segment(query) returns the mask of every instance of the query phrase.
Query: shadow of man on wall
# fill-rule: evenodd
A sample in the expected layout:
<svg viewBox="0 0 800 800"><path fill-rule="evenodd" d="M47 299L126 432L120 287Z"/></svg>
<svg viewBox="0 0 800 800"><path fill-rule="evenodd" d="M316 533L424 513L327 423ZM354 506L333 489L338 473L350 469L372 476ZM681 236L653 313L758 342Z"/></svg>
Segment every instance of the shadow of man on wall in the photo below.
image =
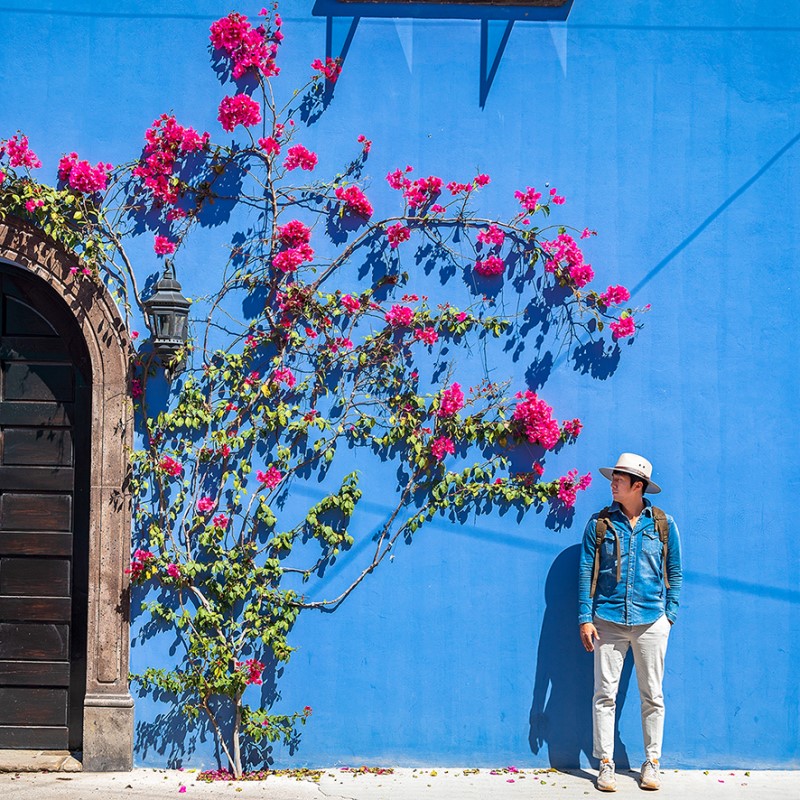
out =
<svg viewBox="0 0 800 800"><path fill-rule="evenodd" d="M546 744L550 766L558 769L580 770L581 761L588 759L596 769L598 762L592 755L593 656L583 650L578 633L578 567L581 545L575 544L560 553L551 566L545 584L545 610L539 642L530 719L529 744L533 753L538 754ZM629 769L630 763L626 748L619 738L619 720L632 673L632 660L627 658L621 677L617 705L617 723L615 727L615 758L618 769Z"/></svg>

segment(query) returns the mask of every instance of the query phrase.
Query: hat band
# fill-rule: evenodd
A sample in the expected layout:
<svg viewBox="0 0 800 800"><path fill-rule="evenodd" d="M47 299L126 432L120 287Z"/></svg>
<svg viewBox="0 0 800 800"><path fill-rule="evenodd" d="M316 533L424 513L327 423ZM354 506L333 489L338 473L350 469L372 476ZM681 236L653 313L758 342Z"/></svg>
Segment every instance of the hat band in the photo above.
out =
<svg viewBox="0 0 800 800"><path fill-rule="evenodd" d="M620 472L638 477L640 477L649 482L651 478L644 473L645 472L638 471L634 468L620 467L616 466L612 468L612 472Z"/></svg>

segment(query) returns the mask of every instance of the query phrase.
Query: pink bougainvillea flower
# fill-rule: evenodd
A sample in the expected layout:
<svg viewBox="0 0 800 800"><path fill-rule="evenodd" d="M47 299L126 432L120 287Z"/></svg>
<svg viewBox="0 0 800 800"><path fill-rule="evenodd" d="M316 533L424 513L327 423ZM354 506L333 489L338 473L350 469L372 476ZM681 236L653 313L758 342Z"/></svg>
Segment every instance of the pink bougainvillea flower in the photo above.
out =
<svg viewBox="0 0 800 800"><path fill-rule="evenodd" d="M623 316L617 321L611 322L609 326L612 331L612 335L613 339L617 340L634 335L636 329L633 316Z"/></svg>
<svg viewBox="0 0 800 800"><path fill-rule="evenodd" d="M541 477L544 472L544 467L538 462L534 462L532 465L532 472L538 476L536 477Z"/></svg>
<svg viewBox="0 0 800 800"><path fill-rule="evenodd" d="M279 155L281 150L280 145L273 137L268 137L264 138L259 138L258 141L259 146L265 151L267 155Z"/></svg>
<svg viewBox="0 0 800 800"><path fill-rule="evenodd" d="M142 396L143 392L143 387L141 379L133 379L131 382L131 395L133 399L137 399Z"/></svg>
<svg viewBox="0 0 800 800"><path fill-rule="evenodd" d="M308 705L304 707L303 712L304 716L308 717L308 716L312 715L313 712L312 707Z"/></svg>
<svg viewBox="0 0 800 800"><path fill-rule="evenodd" d="M174 253L176 249L176 243L172 241L167 237L162 235L156 235L154 241L154 250L157 255L165 255Z"/></svg>
<svg viewBox="0 0 800 800"><path fill-rule="evenodd" d="M474 266L475 272L484 277L494 277L503 273L505 265L503 260L497 256L493 255L489 255L484 259L477 260Z"/></svg>
<svg viewBox="0 0 800 800"><path fill-rule="evenodd" d="M479 187L482 187L488 184L491 180L489 175L485 174L478 174L474 179L474 184Z"/></svg>
<svg viewBox="0 0 800 800"><path fill-rule="evenodd" d="M284 163L284 167L290 171L300 168L306 171L312 171L317 164L318 160L317 155L301 144L297 144L289 148Z"/></svg>
<svg viewBox="0 0 800 800"><path fill-rule="evenodd" d="M582 421L578 418L562 422L562 431L568 436L575 438L579 435L583 427Z"/></svg>
<svg viewBox="0 0 800 800"><path fill-rule="evenodd" d="M314 250L307 244L301 244L296 247L288 248L279 252L273 257L272 262L273 266L282 272L287 273L293 272L304 263L313 261L314 255Z"/></svg>
<svg viewBox="0 0 800 800"><path fill-rule="evenodd" d="M429 210L433 213L443 213L447 210L446 209L445 207L439 204L432 204Z"/></svg>
<svg viewBox="0 0 800 800"><path fill-rule="evenodd" d="M143 180L144 185L158 202L172 204L178 200L179 183L174 175L178 167L179 158L201 150L208 144L209 133L198 134L193 128L180 125L172 115L162 114L145 133L146 142L142 158L133 171L133 175Z"/></svg>
<svg viewBox="0 0 800 800"><path fill-rule="evenodd" d="M467 313L462 311L463 312L459 312L456 316L456 320L459 322L464 322L467 318L468 317Z"/></svg>
<svg viewBox="0 0 800 800"><path fill-rule="evenodd" d="M386 322L393 327L406 327L410 326L414 316L414 311L410 307L394 304L385 315Z"/></svg>
<svg viewBox="0 0 800 800"><path fill-rule="evenodd" d="M278 44L284 36L280 31L281 19L277 15L272 19L276 30L270 35L263 25L253 27L246 16L233 11L227 16L213 22L210 29L210 39L214 48L226 53L232 63L232 75L234 79L240 78L247 70L252 68L267 77L276 76L280 71L275 62Z"/></svg>
<svg viewBox="0 0 800 800"><path fill-rule="evenodd" d="M444 390L442 394L437 414L440 418L451 417L464 407L464 395L459 383L454 383Z"/></svg>
<svg viewBox="0 0 800 800"><path fill-rule="evenodd" d="M167 575L173 578L180 578L181 572L180 574L180 569L178 565L174 563L169 563L166 568Z"/></svg>
<svg viewBox="0 0 800 800"><path fill-rule="evenodd" d="M224 130L231 133L240 124L245 127L250 127L261 122L262 118L259 104L248 95L242 93L237 95L224 97L220 104L218 118Z"/></svg>
<svg viewBox="0 0 800 800"><path fill-rule="evenodd" d="M23 135L19 134L6 141L4 145L0 144L0 156L4 151L7 155L9 160L9 166L13 168L21 167L32 168L41 168L41 161L37 156L29 147L28 138Z"/></svg>
<svg viewBox="0 0 800 800"><path fill-rule="evenodd" d="M26 210L30 213L34 213L36 209L41 207L44 205L44 201L40 199L30 199L26 201L25 206Z"/></svg>
<svg viewBox="0 0 800 800"><path fill-rule="evenodd" d="M370 152L372 145L372 141L367 138L364 134L360 134L357 140L362 146L363 153L366 155Z"/></svg>
<svg viewBox="0 0 800 800"><path fill-rule="evenodd" d="M177 477L182 473L183 469L182 465L170 456L166 455L161 458L159 464L159 468L165 473L173 477Z"/></svg>
<svg viewBox="0 0 800 800"><path fill-rule="evenodd" d="M577 288L581 288L588 284L594 277L594 272L590 264L582 263L574 265L569 268L569 275Z"/></svg>
<svg viewBox="0 0 800 800"><path fill-rule="evenodd" d="M277 228L277 235L282 244L288 247L296 247L302 244L309 244L311 235L311 229L298 220L293 220Z"/></svg>
<svg viewBox="0 0 800 800"><path fill-rule="evenodd" d="M361 304L358 299L348 294L342 296L340 303L346 310L348 313L352 314L360 310Z"/></svg>
<svg viewBox="0 0 800 800"><path fill-rule="evenodd" d="M136 581L142 577L148 568L148 562L152 561L155 557L151 552L137 548L133 553L130 566L124 570L126 574L130 575L132 580Z"/></svg>
<svg viewBox="0 0 800 800"><path fill-rule="evenodd" d="M58 169L58 178L69 185L73 190L88 194L103 191L107 188L108 172L113 169L112 164L99 162L94 168L87 160L79 161L77 153L73 152L60 158Z"/></svg>
<svg viewBox="0 0 800 800"><path fill-rule="evenodd" d="M523 393L517 393L516 398L520 401L515 407L512 418L518 424L521 434L532 444L537 444L549 450L556 446L560 438L561 432L557 422L552 417L552 408L533 391L527 390Z"/></svg>
<svg viewBox="0 0 800 800"><path fill-rule="evenodd" d="M353 213L369 218L373 212L373 207L361 189L353 184L347 187L340 186L336 187L335 192L336 198L343 202L347 210Z"/></svg>
<svg viewBox="0 0 800 800"><path fill-rule="evenodd" d="M630 298L630 292L626 287L619 285L615 286L609 286L605 292L599 295L599 300L608 306L617 305L627 302Z"/></svg>
<svg viewBox="0 0 800 800"><path fill-rule="evenodd" d="M281 368L275 369L272 374L272 380L276 383L283 383L290 388L294 387L296 383L296 378L291 369L282 366Z"/></svg>
<svg viewBox="0 0 800 800"><path fill-rule="evenodd" d="M283 477L282 473L274 466L270 466L266 471L257 471L256 476L259 483L263 484L269 488L274 489L279 484Z"/></svg>
<svg viewBox="0 0 800 800"><path fill-rule="evenodd" d="M442 436L433 441L431 445L431 452L435 459L439 461L443 460L447 454L453 455L455 452L454 442L448 437Z"/></svg>
<svg viewBox="0 0 800 800"><path fill-rule="evenodd" d="M207 513L213 510L216 505L216 501L212 498L207 496L204 496L199 499L196 504L198 512L203 513Z"/></svg>
<svg viewBox="0 0 800 800"><path fill-rule="evenodd" d="M411 235L410 229L398 222L386 229L386 234L391 248L396 249L400 243L408 240Z"/></svg>
<svg viewBox="0 0 800 800"><path fill-rule="evenodd" d="M429 326L424 328L415 330L414 333L414 337L416 340L421 341L430 346L437 342L439 338L437 331L433 327Z"/></svg>
<svg viewBox="0 0 800 800"><path fill-rule="evenodd" d="M447 184L447 188L453 196L460 194L469 194L475 187L473 183L468 183L452 181Z"/></svg>
<svg viewBox="0 0 800 800"><path fill-rule="evenodd" d="M227 515L223 513L219 513L212 518L212 524L215 528L224 529L228 527L229 519Z"/></svg>
<svg viewBox="0 0 800 800"><path fill-rule="evenodd" d="M442 179L436 176L429 176L426 178L419 178L413 181L404 180L403 187L403 195L410 209L424 206L437 198L441 192L443 184Z"/></svg>
<svg viewBox="0 0 800 800"><path fill-rule="evenodd" d="M311 64L312 69L316 70L330 82L335 83L342 70L341 60L327 57L324 63L318 58L314 60Z"/></svg>
<svg viewBox="0 0 800 800"><path fill-rule="evenodd" d="M532 187L526 187L526 191L524 193L520 191L515 191L515 198L517 199L524 210L530 212L535 212L537 207L538 202L541 198L541 193L536 191L536 189Z"/></svg>
<svg viewBox="0 0 800 800"><path fill-rule="evenodd" d="M590 282L594 276L594 272L589 264L585 264L583 254L574 238L568 234L562 232L552 241L542 241L542 247L547 257L544 269L548 272L553 273L559 270L566 270L566 276L570 278L577 288L581 288Z"/></svg>
<svg viewBox="0 0 800 800"><path fill-rule="evenodd" d="M578 473L577 468L569 471L567 475L559 478L559 485L557 493L558 499L568 508L572 508L576 501L577 491L583 491L590 485L592 479L591 474L587 474L578 479Z"/></svg>
<svg viewBox="0 0 800 800"><path fill-rule="evenodd" d="M505 233L499 228L496 225L492 224L484 231L480 231L476 238L478 242L484 243L490 245L499 246L503 244L505 237Z"/></svg>
<svg viewBox="0 0 800 800"><path fill-rule="evenodd" d="M595 236L597 235L597 231L591 230L589 228L585 228L581 234L580 238L583 239L589 238L591 236Z"/></svg>

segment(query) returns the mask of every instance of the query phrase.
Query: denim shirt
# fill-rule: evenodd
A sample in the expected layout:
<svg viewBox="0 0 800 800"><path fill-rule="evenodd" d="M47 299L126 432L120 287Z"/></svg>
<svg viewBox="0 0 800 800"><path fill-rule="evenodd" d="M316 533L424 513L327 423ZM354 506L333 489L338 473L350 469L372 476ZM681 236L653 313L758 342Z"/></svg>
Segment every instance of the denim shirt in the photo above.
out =
<svg viewBox="0 0 800 800"><path fill-rule="evenodd" d="M595 616L614 623L631 626L653 623L665 614L672 623L676 618L682 581L681 553L678 529L672 517L667 515L669 529L668 538L667 571L670 587L666 589L663 573L663 558L662 545L654 522L651 502L645 498L645 507L633 530L629 520L616 502L610 505L609 517L620 539L621 577L617 583L617 555L614 531L609 527L602 545L598 578L594 598L590 594L596 544L596 521L599 513L592 516L585 528L579 564L579 624L591 622Z"/></svg>

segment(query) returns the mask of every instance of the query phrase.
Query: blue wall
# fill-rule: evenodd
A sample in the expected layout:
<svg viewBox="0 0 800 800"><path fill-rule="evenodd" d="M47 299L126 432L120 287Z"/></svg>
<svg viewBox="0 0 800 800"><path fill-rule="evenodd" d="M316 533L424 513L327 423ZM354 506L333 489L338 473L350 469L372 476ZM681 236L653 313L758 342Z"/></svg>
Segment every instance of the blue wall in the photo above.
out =
<svg viewBox="0 0 800 800"><path fill-rule="evenodd" d="M685 594L668 653L665 764L678 767L800 767L800 558L797 544L798 430L793 417L800 397L793 288L800 243L797 185L800 174L800 8L779 0L574 2L567 20L449 7L441 20L429 8L284 1L283 80L291 87L306 77L310 60L347 43L346 64L329 109L304 138L329 174L353 152L354 137L363 132L376 141L368 167L380 203L385 172L410 162L422 173L464 179L478 167L493 176L483 201L500 215L512 211L514 190L549 180L568 196L564 220L600 231L589 252L601 281L636 286L635 302L653 304L644 330L624 352L612 380L596 380L558 359L543 391L562 417L581 416L587 427L579 442L551 462L553 471L607 465L622 449L643 452L654 462L664 504L681 525L685 556ZM590 742L591 667L577 640L574 568L583 519L607 500L607 483L596 474L571 527L554 532L534 513L521 525L508 516L459 525L436 521L332 615L305 615L292 633L297 652L279 682L286 710L311 705L315 710L297 754L277 753L278 763L324 765L332 763L530 765L586 763ZM53 179L60 154L75 149L85 159L121 162L139 155L143 131L158 114L172 108L180 121L221 136L215 111L224 91L211 71L206 47L209 23L231 10L228 2L76 2L7 3L0 11L1 137L22 128ZM145 698L137 700L138 764L213 764L213 745L192 735L157 741L160 707ZM179 266L187 292L198 295L215 285L215 256L231 231L207 230ZM620 717L620 740L634 765L643 757L634 679ZM516 17L490 86L481 76L481 30L485 28L484 60L490 68L510 17ZM132 649L133 671L163 656L155 643ZM149 237L136 251L141 275L156 271ZM521 387L530 362L499 362L498 366ZM329 573L320 595L347 584L345 568ZM367 502L377 520L384 508L377 492ZM348 11L361 19L325 16ZM254 16L260 5L238 7Z"/></svg>

